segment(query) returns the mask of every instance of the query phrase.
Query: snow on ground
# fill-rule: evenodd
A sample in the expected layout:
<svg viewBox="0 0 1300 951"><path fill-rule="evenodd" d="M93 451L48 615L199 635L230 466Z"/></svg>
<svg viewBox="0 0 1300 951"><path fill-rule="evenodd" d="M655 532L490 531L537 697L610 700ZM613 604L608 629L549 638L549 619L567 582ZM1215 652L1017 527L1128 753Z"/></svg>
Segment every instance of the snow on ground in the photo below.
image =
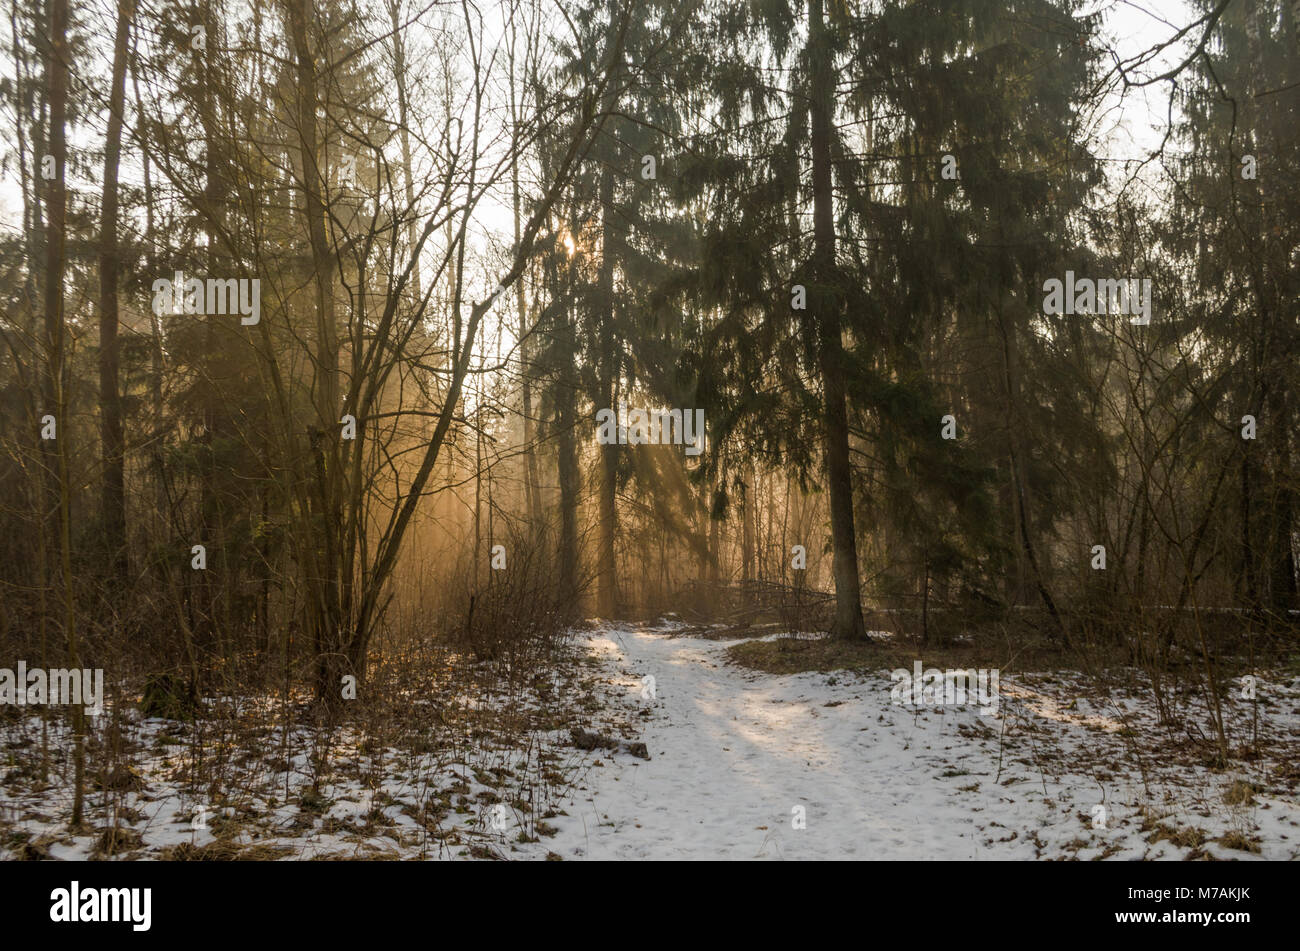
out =
<svg viewBox="0 0 1300 951"><path fill-rule="evenodd" d="M346 728L329 737L330 756L319 759L321 736L300 722L287 731L274 706L230 699L207 702L221 715L191 723L143 718L124 708L118 739L129 767L90 778L87 830L68 831L71 795L67 727L53 723L51 784L42 788L33 770L40 723L34 716L0 726L0 856L67 859L241 858L788 859L1299 859L1300 683L1258 682L1260 756L1216 771L1203 738L1157 726L1148 691L1094 683L1066 673L1002 676L998 715L983 715L977 706L916 708L892 703L889 671L772 675L726 663L727 641L671 624L657 627L609 626L579 634L574 656L522 689L499 692L444 683L423 693L383 735ZM619 751L574 749L568 728L576 725L649 746L649 762ZM1235 750L1249 742L1252 708L1235 689L1225 701ZM1178 720L1198 735L1206 719L1198 697L1176 697Z"/></svg>
<svg viewBox="0 0 1300 951"><path fill-rule="evenodd" d="M274 860L325 858L417 859L543 857L552 801L585 764L586 754L569 746L567 729L557 728L596 703L587 666L571 663L516 690L444 685L440 694L412 697L400 722L379 734L348 726L327 735L290 714L296 724L286 730L277 703L230 698L206 701L209 714L193 723L144 717L130 705L121 710L118 766L88 773L85 830L69 830L72 801L69 729L58 717L50 725L51 766L46 786L38 778L40 719L36 715L0 724L0 858L84 860L227 858ZM194 767L199 760L206 764L199 782Z"/></svg>
<svg viewBox="0 0 1300 951"><path fill-rule="evenodd" d="M1260 694L1279 698L1262 712L1260 732L1276 755L1218 773L1191 761L1186 746L1162 735L1141 696L1084 690L1069 676L1002 678L999 715L982 715L976 706L917 708L892 704L889 674L818 673L778 676L728 665L723 656L729 642L671 635L673 628L610 628L591 633L589 645L605 666L615 706L640 727L652 760L601 752L554 824L559 830L548 847L567 859L814 859L1255 858L1254 854L1213 841L1235 832L1256 843L1262 859L1300 858L1300 817L1295 792L1300 731L1300 684L1260 684ZM1224 801L1235 781L1246 792L1234 806Z"/></svg>

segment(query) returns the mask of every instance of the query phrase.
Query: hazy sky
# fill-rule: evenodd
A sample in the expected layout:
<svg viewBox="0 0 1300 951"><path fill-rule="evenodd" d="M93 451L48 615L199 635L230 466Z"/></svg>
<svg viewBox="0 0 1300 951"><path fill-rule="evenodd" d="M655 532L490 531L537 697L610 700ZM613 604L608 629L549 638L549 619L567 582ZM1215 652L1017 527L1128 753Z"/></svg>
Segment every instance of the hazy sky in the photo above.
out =
<svg viewBox="0 0 1300 951"><path fill-rule="evenodd" d="M1122 58L1132 57L1169 38L1198 16L1184 0L1103 0L1090 9L1105 11L1105 33L1117 55ZM1141 159L1159 144L1166 119L1171 88L1169 83L1163 82L1153 86L1127 90L1122 105L1121 115L1112 116L1110 137L1105 143L1105 152L1110 158ZM1185 40L1154 59L1145 71L1148 75L1160 72L1181 61L1193 46ZM1191 38L1199 37L1199 31L1193 31Z"/></svg>
<svg viewBox="0 0 1300 951"><path fill-rule="evenodd" d="M1117 99L1109 102L1096 129L1099 150L1108 158L1141 160L1160 140L1168 103L1169 84L1164 83L1145 89L1129 90L1121 104ZM1085 12L1103 11L1105 15L1105 32L1119 57L1132 56L1168 38L1195 16L1184 0L1097 0ZM21 223L21 197L14 169L0 170L0 227L16 229ZM70 144L97 147L98 141L86 141L85 137L102 135L102 129L81 129ZM1152 65L1161 68L1177 60L1188 48L1185 43L1169 51ZM0 74L8 76L13 72L12 62L7 58L0 60ZM6 113L2 120L6 126L4 138L11 141L12 114ZM75 187L93 189L96 183L82 182Z"/></svg>

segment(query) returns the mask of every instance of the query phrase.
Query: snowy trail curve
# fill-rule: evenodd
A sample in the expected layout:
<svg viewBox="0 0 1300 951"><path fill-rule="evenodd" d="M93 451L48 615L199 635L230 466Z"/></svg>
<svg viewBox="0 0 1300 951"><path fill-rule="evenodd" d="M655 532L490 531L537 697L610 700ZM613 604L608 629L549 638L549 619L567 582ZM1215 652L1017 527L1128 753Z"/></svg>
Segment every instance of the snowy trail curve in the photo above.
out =
<svg viewBox="0 0 1300 951"><path fill-rule="evenodd" d="M976 706L921 709L891 704L888 672L775 675L740 668L724 661L727 642L669 635L665 629L619 627L591 632L588 647L600 659L612 693L610 704L649 747L650 762L600 750L560 816L548 821L560 831L546 845L566 859L882 859L1183 858L1186 851L1151 835L1141 806L1161 802L1161 822L1205 828L1210 837L1246 821L1264 834L1266 858L1293 858L1300 838L1300 814L1287 798L1234 814L1220 806L1225 777L1175 764L1167 783L1149 775L1149 795L1137 770L1128 768L1115 711L1072 693L1068 712L1060 697L1003 678L1001 716L984 716ZM1205 848L1224 858L1256 857L1210 843ZM642 698L645 676L654 677L655 698ZM1096 823L1098 805L1104 805L1103 824Z"/></svg>
<svg viewBox="0 0 1300 951"><path fill-rule="evenodd" d="M853 676L800 675L776 677L726 665L721 656L727 643L625 629L602 632L591 646L623 670L628 706L652 706L642 737L654 758L647 763L624 756L605 756L606 766L594 769L596 790L588 802L577 802L564 831L574 833L572 818L580 819L580 853L590 858L914 858L976 858L981 834L969 809L952 803L956 788L973 780L938 777L949 765L924 747L929 730L914 725L911 714L889 704L888 680L859 681ZM655 700L642 700L641 677L655 677ZM799 808L803 808L804 828L796 828Z"/></svg>

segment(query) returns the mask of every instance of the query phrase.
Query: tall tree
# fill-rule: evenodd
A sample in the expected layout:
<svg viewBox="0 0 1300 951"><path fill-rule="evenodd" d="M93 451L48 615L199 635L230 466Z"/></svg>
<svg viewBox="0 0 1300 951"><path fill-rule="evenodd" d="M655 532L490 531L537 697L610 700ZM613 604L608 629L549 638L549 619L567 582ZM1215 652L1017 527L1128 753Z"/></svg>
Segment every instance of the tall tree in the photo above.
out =
<svg viewBox="0 0 1300 951"><path fill-rule="evenodd" d="M811 115L812 198L814 223L814 240L810 272L815 289L809 314L816 325L817 352L822 381L823 433L834 559L836 612L831 634L846 639L864 639L866 635L861 608L861 593L854 512L841 321L842 298L839 293L842 279L837 269L834 200L832 178L832 128L835 99L835 70L831 44L823 13L822 0L809 0L808 46L809 100Z"/></svg>
<svg viewBox="0 0 1300 951"><path fill-rule="evenodd" d="M69 660L73 668L81 668L76 619L71 530L72 489L69 475L70 435L67 386L65 381L66 327L64 279L65 275L67 224L67 141L66 134L70 57L68 42L69 9L67 0L52 0L50 24L50 46L47 73L49 92L49 154L53 175L47 181L48 226L45 275L45 326L48 372L46 405L52 407L56 427L55 452L57 459L57 520L64 609L64 632ZM73 706L74 750L74 798L71 820L72 827L81 826L84 806L85 714L83 706Z"/></svg>
<svg viewBox="0 0 1300 951"><path fill-rule="evenodd" d="M106 545L112 571L119 583L124 582L127 570L125 495L125 443L119 375L120 360L118 283L120 264L118 238L118 185L125 106L125 81L130 30L135 0L118 0L102 186L99 260L100 294L99 358L101 433L103 468L101 491Z"/></svg>

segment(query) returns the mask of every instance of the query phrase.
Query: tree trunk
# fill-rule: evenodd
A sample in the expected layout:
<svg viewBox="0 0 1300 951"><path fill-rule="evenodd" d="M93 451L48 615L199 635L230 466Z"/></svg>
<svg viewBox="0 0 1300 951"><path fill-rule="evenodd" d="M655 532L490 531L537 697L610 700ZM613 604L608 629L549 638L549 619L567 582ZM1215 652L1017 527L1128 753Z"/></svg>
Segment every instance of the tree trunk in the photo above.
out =
<svg viewBox="0 0 1300 951"><path fill-rule="evenodd" d="M817 283L815 319L817 325L819 360L824 392L823 424L833 549L833 568L836 592L836 612L831 634L840 638L856 640L867 638L862 613L852 493L852 482L841 332L840 301L836 283L835 231L833 209L831 150L834 77L829 38L823 19L823 0L810 0L809 57L811 76L812 164L814 220L814 278Z"/></svg>
<svg viewBox="0 0 1300 951"><path fill-rule="evenodd" d="M340 473L338 420L342 412L339 399L337 328L335 324L331 256L325 224L325 207L322 190L324 180L319 165L321 150L317 119L316 69L309 36L313 13L311 0L290 0L288 22L297 67L298 129L302 160L304 211L312 259L317 323L315 401L319 428L314 437L317 460L317 506L323 536L324 561L316 583L322 587L317 597L322 616L317 619L319 627L317 696L333 707L338 698L339 655L346 653L344 618L340 615L339 588L340 575L339 528L341 520L336 489Z"/></svg>
<svg viewBox="0 0 1300 951"><path fill-rule="evenodd" d="M741 581L750 581L756 577L755 560L756 541L755 536L755 504L756 488L753 465L747 461L742 467L737 494L740 502L742 554L741 561Z"/></svg>
<svg viewBox="0 0 1300 951"><path fill-rule="evenodd" d="M119 391L118 296L118 185L125 92L125 73L133 0L118 0L102 191L102 215L99 263L100 289L100 342L99 361L102 451L103 458L102 497L105 542L111 575L120 583L124 583L128 573L126 543L123 409Z"/></svg>
<svg viewBox="0 0 1300 951"><path fill-rule="evenodd" d="M578 552L577 519L580 479L575 430L577 387L573 366L576 344L574 337L573 315L568 312L573 305L572 282L566 279L567 296L557 318L560 322L558 346L562 363L555 385L556 419L558 442L558 475L560 498L559 581L560 606L563 611L572 611L576 605L578 590Z"/></svg>
<svg viewBox="0 0 1300 951"><path fill-rule="evenodd" d="M392 27L392 41L394 61L394 73L397 96L399 136L404 171L407 224L407 238L413 255L417 242L415 198L408 117L409 103L407 84L407 71L400 13L400 3L396 0L390 0L389 9ZM411 278L412 296L418 301L422 298L419 260L413 265Z"/></svg>
<svg viewBox="0 0 1300 951"><path fill-rule="evenodd" d="M533 415L532 367L529 358L530 351L527 321L528 308L526 283L521 281L516 288L516 316L519 338L522 414L522 432L524 457L525 507L531 532L537 533L542 517L542 509L536 448L536 436ZM511 192L514 242L517 248L521 238L521 196L518 155L514 154L511 164ZM514 136L519 137L523 134L516 95L517 83L513 23L512 19L512 42L509 49L511 119Z"/></svg>
<svg viewBox="0 0 1300 951"><path fill-rule="evenodd" d="M63 381L65 323L63 286L65 263L66 224L66 143L65 128L69 63L69 50L67 42L68 0L53 0L51 11L51 57L48 72L50 118L49 135L50 155L54 158L55 178L49 183L45 302L45 327L49 368L47 386L52 394L57 429L55 443L58 474L58 526L62 571L65 629L69 661L73 668L81 668L75 617L71 554L71 487L69 483L68 444L71 432L68 422L67 396ZM84 801L84 749L85 715L83 705L73 705L74 749L74 794L71 825L78 828L82 824Z"/></svg>
<svg viewBox="0 0 1300 951"><path fill-rule="evenodd" d="M600 409L618 410L614 403L618 377L618 363L614 340L614 260L617 244L614 238L614 173L607 163L600 174L601 239L600 272L600 306L604 309L600 323ZM618 532L618 454L621 447L614 442L600 446L600 489L598 495L598 506L600 519L600 550L596 558L596 574L597 610L601 617L614 617L618 612L618 575L615 563Z"/></svg>
<svg viewBox="0 0 1300 951"><path fill-rule="evenodd" d="M1279 370L1279 382L1270 389L1268 396L1268 418L1274 433L1272 440L1273 483L1269 506L1271 537L1268 541L1269 555L1269 607L1273 624L1290 622L1289 610L1295 608L1297 599L1296 564L1292 540L1296 506L1293 484L1294 474L1291 463L1290 441L1292 432L1285 373Z"/></svg>

